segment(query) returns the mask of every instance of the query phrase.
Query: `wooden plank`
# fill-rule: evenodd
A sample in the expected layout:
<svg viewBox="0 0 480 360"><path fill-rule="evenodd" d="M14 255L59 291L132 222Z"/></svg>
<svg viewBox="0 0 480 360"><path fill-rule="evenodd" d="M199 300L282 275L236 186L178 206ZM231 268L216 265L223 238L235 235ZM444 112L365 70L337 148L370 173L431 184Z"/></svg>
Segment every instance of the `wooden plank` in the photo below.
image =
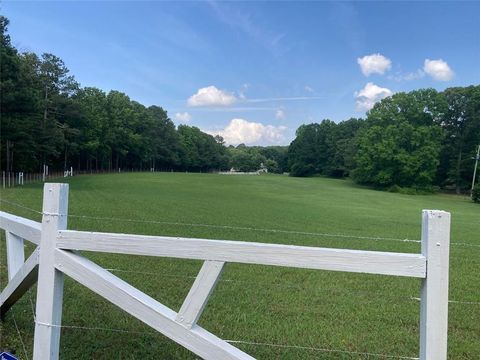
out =
<svg viewBox="0 0 480 360"><path fill-rule="evenodd" d="M8 275L8 279L11 280L24 263L25 259L24 256L24 242L22 238L12 233L7 231L6 234L6 239L7 261Z"/></svg>
<svg viewBox="0 0 480 360"><path fill-rule="evenodd" d="M12 233L39 246L41 234L41 224L32 220L13 215L2 211L0 211L0 228Z"/></svg>
<svg viewBox="0 0 480 360"><path fill-rule="evenodd" d="M180 311L176 317L176 321L189 329L196 324L203 311L204 308L216 284L220 277L223 267L225 263L216 261L205 261L190 290L181 307Z"/></svg>
<svg viewBox="0 0 480 360"><path fill-rule="evenodd" d="M450 224L450 213L436 210L423 210L422 235L422 254L426 257L428 262L426 278L422 281L421 296L420 327L420 360L447 360L448 306L449 266Z"/></svg>
<svg viewBox="0 0 480 360"><path fill-rule="evenodd" d="M89 260L76 254L61 250L55 250L55 263L57 268L75 280L161 333L204 359L219 360L253 360L252 357L236 348L200 327L196 325L190 330L175 321L177 313L125 282Z"/></svg>
<svg viewBox="0 0 480 360"><path fill-rule="evenodd" d="M2 318L5 314L23 295L37 280L38 270L39 249L37 248L29 257L25 263L21 267L0 294L0 314Z"/></svg>
<svg viewBox="0 0 480 360"><path fill-rule="evenodd" d="M279 266L365 273L391 275L424 278L426 271L426 258L422 255L385 252L364 251L311 247L234 241L198 239L189 238L154 236L72 231L59 231L57 241L57 247L66 249L153 256L160 256L180 258Z"/></svg>
<svg viewBox="0 0 480 360"><path fill-rule="evenodd" d="M60 330L62 310L63 292L63 274L55 268L54 261L55 239L59 229L66 229L67 225L68 197L68 184L46 183L44 186L42 232L39 261L39 274L37 292L36 317L33 358L35 360L57 360L59 356ZM45 324L55 325L53 326L46 326Z"/></svg>

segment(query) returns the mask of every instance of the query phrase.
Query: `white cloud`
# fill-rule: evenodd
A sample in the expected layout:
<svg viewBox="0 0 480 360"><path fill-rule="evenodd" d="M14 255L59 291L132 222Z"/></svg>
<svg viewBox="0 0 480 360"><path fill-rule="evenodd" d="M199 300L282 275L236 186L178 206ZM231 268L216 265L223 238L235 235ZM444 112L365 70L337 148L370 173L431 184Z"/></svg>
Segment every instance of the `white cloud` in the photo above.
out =
<svg viewBox="0 0 480 360"><path fill-rule="evenodd" d="M280 109L277 109L275 114L275 118L278 120L282 120L286 118L286 116L284 110Z"/></svg>
<svg viewBox="0 0 480 360"><path fill-rule="evenodd" d="M314 93L314 89L311 87L307 85L304 87L305 91L306 91L310 93Z"/></svg>
<svg viewBox="0 0 480 360"><path fill-rule="evenodd" d="M214 135L218 135L222 136L228 145L237 145L241 143L247 144L270 143L281 143L284 139L284 132L287 128L284 126L265 125L261 123L253 122L238 118L236 118L231 120L229 124L222 130L208 132Z"/></svg>
<svg viewBox="0 0 480 360"><path fill-rule="evenodd" d="M362 111L366 111L371 109L374 105L374 104L382 99L392 95L394 93L389 89L380 87L372 83L373 82L368 82L362 90L355 92L356 104L357 110Z"/></svg>
<svg viewBox="0 0 480 360"><path fill-rule="evenodd" d="M175 114L175 119L181 122L183 122L185 123L190 121L191 119L191 115L187 112L182 112L184 113L178 112L176 113Z"/></svg>
<svg viewBox="0 0 480 360"><path fill-rule="evenodd" d="M391 60L382 55L378 53L377 54L373 54L362 57L357 59L357 62L360 66L362 73L366 76L376 73L380 74L384 74L386 71L391 69Z"/></svg>
<svg viewBox="0 0 480 360"><path fill-rule="evenodd" d="M188 105L193 107L198 106L227 106L232 104L236 102L237 98L231 93L227 91L219 89L212 85L207 87L201 88L193 95L188 99Z"/></svg>
<svg viewBox="0 0 480 360"><path fill-rule="evenodd" d="M431 76L434 80L441 81L448 81L452 79L454 75L454 73L447 63L441 59L435 60L425 59L424 64L424 69L423 67L424 72Z"/></svg>

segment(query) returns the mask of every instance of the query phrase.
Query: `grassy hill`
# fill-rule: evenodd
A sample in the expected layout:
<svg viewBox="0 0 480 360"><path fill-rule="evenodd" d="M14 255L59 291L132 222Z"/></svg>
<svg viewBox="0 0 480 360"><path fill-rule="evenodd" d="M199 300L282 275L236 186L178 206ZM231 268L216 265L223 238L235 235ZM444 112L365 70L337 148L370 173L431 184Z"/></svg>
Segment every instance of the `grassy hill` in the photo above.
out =
<svg viewBox="0 0 480 360"><path fill-rule="evenodd" d="M452 234L449 321L449 359L476 359L480 353L480 207L467 198L443 194L414 196L375 191L357 186L348 181L319 178L292 178L284 176L224 176L215 174L148 173L81 176L68 179L70 184L69 229L194 237L330 247L419 253L419 243L398 240L420 238L421 209L440 209L452 212ZM233 264L228 264L199 324L224 339L286 346L278 347L240 343L235 345L260 359L360 359L381 357L361 353L414 357L418 356L419 280L393 277ZM196 357L68 278L65 285L60 358L65 359L192 359ZM202 263L198 261L86 253L88 257L173 309L178 310ZM0 348L15 349L20 358L31 357L33 340L32 306L36 300L34 290L15 305L1 325ZM1 209L39 221L41 214L12 204L16 203L41 211L42 183L1 191ZM6 284L5 243L3 233L0 243L0 288ZM355 353L322 351L307 348L343 350Z"/></svg>

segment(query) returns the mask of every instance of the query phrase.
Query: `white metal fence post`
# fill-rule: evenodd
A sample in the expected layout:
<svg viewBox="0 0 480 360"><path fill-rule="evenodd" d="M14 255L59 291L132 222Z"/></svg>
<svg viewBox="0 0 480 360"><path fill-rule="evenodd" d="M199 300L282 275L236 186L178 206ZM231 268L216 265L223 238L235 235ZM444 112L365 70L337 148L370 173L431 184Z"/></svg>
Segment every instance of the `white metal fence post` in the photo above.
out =
<svg viewBox="0 0 480 360"><path fill-rule="evenodd" d="M59 354L61 315L62 315L63 283L64 283L63 274L54 268L54 254L58 230L64 230L67 226L68 200L68 184L50 183L46 183L44 187L43 208L42 229L40 246L39 265L36 311L36 317L33 360L54 360L58 359Z"/></svg>
<svg viewBox="0 0 480 360"><path fill-rule="evenodd" d="M436 210L424 210L422 222L422 254L427 258L427 275L422 284L421 295L420 326L420 360L447 360L448 305L449 258L450 232L450 213Z"/></svg>

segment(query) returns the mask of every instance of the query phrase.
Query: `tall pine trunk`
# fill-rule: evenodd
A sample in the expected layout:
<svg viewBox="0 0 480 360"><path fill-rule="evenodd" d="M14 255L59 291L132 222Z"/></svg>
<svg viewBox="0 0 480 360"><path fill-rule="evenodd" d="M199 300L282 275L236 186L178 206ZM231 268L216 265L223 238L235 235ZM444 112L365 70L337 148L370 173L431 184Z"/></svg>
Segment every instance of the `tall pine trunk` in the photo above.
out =
<svg viewBox="0 0 480 360"><path fill-rule="evenodd" d="M460 185L461 179L461 167L462 155L462 151L460 148L460 150L457 157L457 161L455 174L455 178L456 194L460 194L461 192L461 183Z"/></svg>

